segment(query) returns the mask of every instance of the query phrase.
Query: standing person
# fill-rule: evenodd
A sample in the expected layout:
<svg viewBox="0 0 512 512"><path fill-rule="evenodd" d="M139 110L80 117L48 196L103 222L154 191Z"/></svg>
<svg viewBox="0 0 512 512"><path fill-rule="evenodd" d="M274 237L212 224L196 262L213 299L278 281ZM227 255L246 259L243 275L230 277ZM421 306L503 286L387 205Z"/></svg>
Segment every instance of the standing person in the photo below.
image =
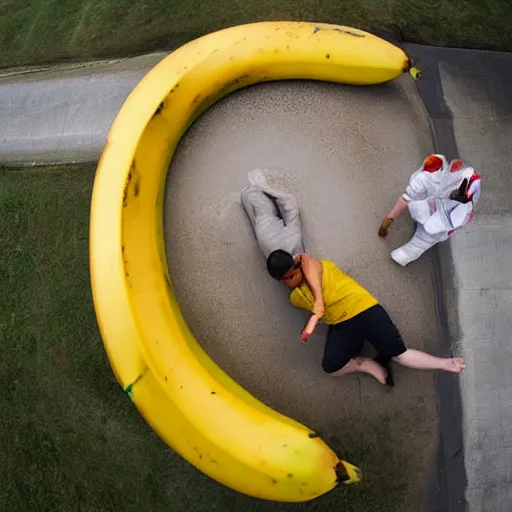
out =
<svg viewBox="0 0 512 512"><path fill-rule="evenodd" d="M460 160L454 160L449 164L443 155L436 154L427 156L420 168L412 174L409 184L405 191L388 214L381 223L378 233L379 237L386 237L389 229L395 218L408 209L411 216L416 223L416 229L414 235L406 244L392 251L391 256L394 261L404 267L417 259L427 250L436 244L446 240L457 230L469 223L474 217L474 208L481 195L481 179L474 169Z"/></svg>
<svg viewBox="0 0 512 512"><path fill-rule="evenodd" d="M392 360L406 367L423 370L436 370L459 373L465 368L464 358L439 358L415 349L407 349L399 332L386 311L370 293L331 262L324 260L320 261L304 253L294 256L283 250L275 250L267 257L267 269L270 275L291 290L289 298L293 305L313 313L300 334L300 340L305 344L321 320L328 325L329 329L322 362L322 369L333 377L358 372L367 373L383 384L394 385L390 362ZM375 360L360 357L365 339L372 344L379 354Z"/></svg>

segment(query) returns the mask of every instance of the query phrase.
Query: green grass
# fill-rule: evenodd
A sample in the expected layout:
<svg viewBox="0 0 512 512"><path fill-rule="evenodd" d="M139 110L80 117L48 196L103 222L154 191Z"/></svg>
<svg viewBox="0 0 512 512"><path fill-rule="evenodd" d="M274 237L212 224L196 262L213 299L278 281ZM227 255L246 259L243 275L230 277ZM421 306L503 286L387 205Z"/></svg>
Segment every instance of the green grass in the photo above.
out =
<svg viewBox="0 0 512 512"><path fill-rule="evenodd" d="M170 49L200 35L225 27L254 21L279 19L321 21L345 24L371 30L378 29L401 31L406 40L428 44L512 50L512 7L509 0L245 0L0 0L2 15L0 19L0 67L46 63L72 59L121 56L158 49Z"/></svg>
<svg viewBox="0 0 512 512"><path fill-rule="evenodd" d="M0 170L0 290L0 455L0 508L1 512L90 511L210 512L232 510L248 512L285 511L324 512L328 511L361 512L409 512L408 464L416 463L407 452L408 421L405 417L354 417L340 424L338 437L327 440L341 455L363 467L366 476L360 485L337 490L315 501L302 505L288 505L260 501L243 496L217 484L196 470L162 443L141 418L114 378L106 357L96 325L90 290L88 263L88 215L94 168L84 165L26 170Z"/></svg>

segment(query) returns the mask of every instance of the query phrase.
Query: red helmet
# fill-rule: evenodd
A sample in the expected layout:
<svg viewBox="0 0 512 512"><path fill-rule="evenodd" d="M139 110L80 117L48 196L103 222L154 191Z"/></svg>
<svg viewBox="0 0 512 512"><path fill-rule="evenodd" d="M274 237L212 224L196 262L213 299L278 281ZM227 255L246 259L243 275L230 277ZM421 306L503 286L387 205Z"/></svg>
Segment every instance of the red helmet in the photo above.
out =
<svg viewBox="0 0 512 512"><path fill-rule="evenodd" d="M464 165L463 161L459 159L455 159L450 162L450 172L456 172L460 170L464 167Z"/></svg>
<svg viewBox="0 0 512 512"><path fill-rule="evenodd" d="M438 156L434 154L430 154L432 155L427 156L424 161L422 167L423 171L431 173L434 172L441 170L443 167L443 160Z"/></svg>

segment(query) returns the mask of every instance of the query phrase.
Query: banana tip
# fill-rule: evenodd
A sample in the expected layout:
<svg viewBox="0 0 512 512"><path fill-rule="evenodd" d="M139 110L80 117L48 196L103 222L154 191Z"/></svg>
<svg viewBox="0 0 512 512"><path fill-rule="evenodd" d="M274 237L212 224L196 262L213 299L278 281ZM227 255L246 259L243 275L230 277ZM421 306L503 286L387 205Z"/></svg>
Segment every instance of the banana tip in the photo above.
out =
<svg viewBox="0 0 512 512"><path fill-rule="evenodd" d="M421 71L418 67L412 66L409 70L409 72L415 81L416 80L423 78L423 75Z"/></svg>
<svg viewBox="0 0 512 512"><path fill-rule="evenodd" d="M412 58L408 58L406 65L404 67L404 72L406 72L410 73L412 77L416 80L423 78L423 75L419 67L416 66L416 62Z"/></svg>
<svg viewBox="0 0 512 512"><path fill-rule="evenodd" d="M361 470L355 466L345 461L339 461L335 469L338 484L341 483L346 484L344 485L354 484L360 481L362 477Z"/></svg>

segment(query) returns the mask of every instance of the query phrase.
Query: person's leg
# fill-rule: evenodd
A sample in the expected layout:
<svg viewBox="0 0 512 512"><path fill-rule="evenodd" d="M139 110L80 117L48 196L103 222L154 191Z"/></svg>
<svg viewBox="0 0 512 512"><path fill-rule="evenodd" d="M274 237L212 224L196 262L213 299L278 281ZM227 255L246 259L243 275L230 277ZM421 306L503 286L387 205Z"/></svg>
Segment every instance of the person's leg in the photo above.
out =
<svg viewBox="0 0 512 512"><path fill-rule="evenodd" d="M358 356L353 358L343 367L337 371L330 373L331 376L336 377L356 372L365 373L372 376L382 384L386 384L386 380L387 374L384 368L371 358L365 358Z"/></svg>
<svg viewBox="0 0 512 512"><path fill-rule="evenodd" d="M254 226L257 217L265 215L269 215L273 216L277 215L277 207L275 203L259 186L253 185L249 185L243 189L241 196L241 200L245 210L253 226Z"/></svg>
<svg viewBox="0 0 512 512"><path fill-rule="evenodd" d="M459 373L465 368L465 363L463 358L440 358L415 349L408 349L405 345L399 332L388 314L382 306L377 305L361 314L365 324L365 335L368 340L377 350L384 359L391 358L397 363L410 368L425 370L438 370Z"/></svg>
<svg viewBox="0 0 512 512"><path fill-rule="evenodd" d="M395 355L405 352L406 348L398 331L385 311L380 305L376 305L359 314L358 316L360 320L364 334L364 336L377 351L377 356L373 359L387 371L386 384L392 387L395 385L392 364L392 360Z"/></svg>
<svg viewBox="0 0 512 512"><path fill-rule="evenodd" d="M251 223L252 228L258 244L265 258L274 250L283 248L282 241L287 235L284 225L284 221L280 217L275 202L259 187L255 185L250 185L243 190L241 196L242 204Z"/></svg>
<svg viewBox="0 0 512 512"><path fill-rule="evenodd" d="M277 205L286 227L286 238L287 236L286 246L295 254L304 252L303 232L300 214L300 208L297 198L291 194L287 193L283 193L276 198Z"/></svg>
<svg viewBox="0 0 512 512"><path fill-rule="evenodd" d="M464 359L455 357L449 358L444 358L436 357L421 351L413 349L407 349L405 352L395 357L394 360L395 361L403 366L415 369L426 370L438 370L456 373L460 373L465 369L466 365Z"/></svg>
<svg viewBox="0 0 512 512"><path fill-rule="evenodd" d="M446 240L447 236L443 234L437 235L429 235L421 224L416 224L415 232L409 242L391 252L391 258L397 263L403 267L405 267L410 263L417 260L422 254L439 242Z"/></svg>
<svg viewBox="0 0 512 512"><path fill-rule="evenodd" d="M281 242L282 248L295 255L304 251L303 234L300 213L300 208L297 198L289 192L275 189L260 179L257 185L253 184L242 192L242 201L245 203L252 202L255 217L264 214L268 214L268 200L272 201L275 212L282 221L282 228L280 231L282 238ZM264 194L266 198L260 198L259 194ZM263 211L261 205L263 205Z"/></svg>
<svg viewBox="0 0 512 512"><path fill-rule="evenodd" d="M360 357L363 346L364 340L356 320L351 319L334 326L329 327L322 363L323 370L331 376L335 377L352 373L357 372L369 374L383 384L386 382L386 370L372 359Z"/></svg>
<svg viewBox="0 0 512 512"><path fill-rule="evenodd" d="M394 379L394 375L392 365L391 363L392 359L391 357L382 355L383 354L378 354L374 359L374 361L384 368L387 373L386 381L385 384L393 388L395 384Z"/></svg>

